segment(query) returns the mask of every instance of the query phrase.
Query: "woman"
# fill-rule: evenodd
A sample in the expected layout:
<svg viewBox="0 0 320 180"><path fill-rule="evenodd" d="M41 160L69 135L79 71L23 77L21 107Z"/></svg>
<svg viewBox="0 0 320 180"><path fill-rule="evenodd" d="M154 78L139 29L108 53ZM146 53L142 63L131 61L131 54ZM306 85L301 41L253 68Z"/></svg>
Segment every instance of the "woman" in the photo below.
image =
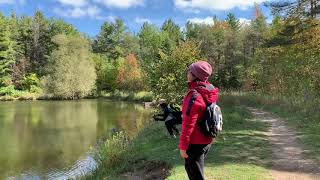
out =
<svg viewBox="0 0 320 180"><path fill-rule="evenodd" d="M206 104L215 103L218 99L219 90L212 85L208 82L208 78L212 75L213 70L210 64L204 61L200 61L190 65L187 75L188 83L189 87L189 91L185 97L183 103L182 111L183 115L182 128L179 145L181 157L185 159L185 168L190 180L204 180L204 160L214 140L211 136L207 136L202 133L198 123L202 118L204 116L204 112L206 108Z"/></svg>

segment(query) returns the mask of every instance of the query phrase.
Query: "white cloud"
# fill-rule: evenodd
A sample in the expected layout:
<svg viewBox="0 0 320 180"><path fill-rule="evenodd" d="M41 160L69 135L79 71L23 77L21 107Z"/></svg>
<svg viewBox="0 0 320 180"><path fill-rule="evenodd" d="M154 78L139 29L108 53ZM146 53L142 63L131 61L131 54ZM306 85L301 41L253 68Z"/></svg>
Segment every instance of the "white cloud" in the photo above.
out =
<svg viewBox="0 0 320 180"><path fill-rule="evenodd" d="M144 5L144 0L94 0L95 2L104 4L105 6L110 7L125 9L127 9L131 7L140 6Z"/></svg>
<svg viewBox="0 0 320 180"><path fill-rule="evenodd" d="M115 22L115 19L116 21L117 17L111 15L107 16L98 15L93 17L91 17L95 19L104 21Z"/></svg>
<svg viewBox="0 0 320 180"><path fill-rule="evenodd" d="M25 4L26 0L0 0L0 4L11 4L12 5L17 4L21 5Z"/></svg>
<svg viewBox="0 0 320 180"><path fill-rule="evenodd" d="M68 5L76 7L82 7L88 4L87 0L56 0L59 2L64 5Z"/></svg>
<svg viewBox="0 0 320 180"><path fill-rule="evenodd" d="M96 19L104 19L102 18L104 17L100 16L101 10L96 6L89 6L87 7L77 7L66 9L59 8L55 8L53 11L57 14L61 16L66 17L79 18L88 16L89 17Z"/></svg>
<svg viewBox="0 0 320 180"><path fill-rule="evenodd" d="M190 22L196 24L201 24L212 25L214 24L213 17L207 17L205 18L191 18L187 20Z"/></svg>
<svg viewBox="0 0 320 180"><path fill-rule="evenodd" d="M246 25L250 24L251 22L251 20L249 19L243 18L239 18L240 23Z"/></svg>
<svg viewBox="0 0 320 180"><path fill-rule="evenodd" d="M255 2L257 3L261 3L269 0L173 0L176 7L180 9L197 9L212 10L210 11L217 10L229 10L235 8L246 9L251 6L253 6Z"/></svg>
<svg viewBox="0 0 320 180"><path fill-rule="evenodd" d="M137 24L142 24L146 22L151 24L152 23L151 20L150 20L146 18L143 18L137 17L136 16L135 21Z"/></svg>
<svg viewBox="0 0 320 180"><path fill-rule="evenodd" d="M265 21L269 24L271 24L273 22L273 18L271 17L270 17Z"/></svg>

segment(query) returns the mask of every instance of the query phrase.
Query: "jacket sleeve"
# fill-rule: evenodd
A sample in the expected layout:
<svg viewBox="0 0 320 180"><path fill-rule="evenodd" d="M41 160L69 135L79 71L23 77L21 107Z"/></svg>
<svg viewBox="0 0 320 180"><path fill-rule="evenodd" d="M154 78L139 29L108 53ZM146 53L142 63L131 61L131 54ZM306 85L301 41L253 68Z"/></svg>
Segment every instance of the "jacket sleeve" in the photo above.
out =
<svg viewBox="0 0 320 180"><path fill-rule="evenodd" d="M190 137L196 125L199 114L201 111L201 103L199 99L200 98L198 94L198 96L195 100L192 106L191 106L189 115L186 113L183 114L182 129L181 135L180 137L179 148L182 150L187 150L189 146L190 142ZM188 101L188 106L190 106L190 104ZM187 98L185 99L189 99L191 98ZM192 96L192 93L191 94Z"/></svg>

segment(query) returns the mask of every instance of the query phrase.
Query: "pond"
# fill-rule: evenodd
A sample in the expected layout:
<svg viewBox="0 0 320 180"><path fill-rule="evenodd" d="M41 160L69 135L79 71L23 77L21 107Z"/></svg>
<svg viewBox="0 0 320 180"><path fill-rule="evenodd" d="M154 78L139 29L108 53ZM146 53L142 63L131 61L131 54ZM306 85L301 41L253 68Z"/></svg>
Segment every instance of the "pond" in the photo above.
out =
<svg viewBox="0 0 320 180"><path fill-rule="evenodd" d="M132 136L139 132L150 119L150 111L145 109L142 105L104 100L81 100L77 101L51 101L19 102L0 102L0 179L67 179L76 177L82 175L95 168L96 164L89 151L96 145L99 140L110 136L119 130L123 130Z"/></svg>

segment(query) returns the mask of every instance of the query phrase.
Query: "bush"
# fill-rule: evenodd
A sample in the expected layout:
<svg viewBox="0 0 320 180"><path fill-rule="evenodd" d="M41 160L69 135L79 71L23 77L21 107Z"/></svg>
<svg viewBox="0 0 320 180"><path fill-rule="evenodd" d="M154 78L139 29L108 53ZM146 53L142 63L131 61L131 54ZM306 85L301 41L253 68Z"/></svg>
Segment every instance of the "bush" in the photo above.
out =
<svg viewBox="0 0 320 180"><path fill-rule="evenodd" d="M3 76L5 77L0 77L0 87L4 87L12 85L12 81L11 77L7 76Z"/></svg>
<svg viewBox="0 0 320 180"><path fill-rule="evenodd" d="M19 84L21 84L21 88L24 90L27 90L31 92L35 92L35 93L39 91L40 91L40 80L37 76L37 75L33 73L31 74L30 74L25 77L21 80ZM37 89L36 91L34 90Z"/></svg>
<svg viewBox="0 0 320 180"><path fill-rule="evenodd" d="M1 87L0 90L0 96L10 96L14 94L16 90L15 89L13 85L9 85L11 86Z"/></svg>
<svg viewBox="0 0 320 180"><path fill-rule="evenodd" d="M40 94L44 91L39 87L34 85L31 85L30 87L30 91L29 89L30 93L32 93Z"/></svg>
<svg viewBox="0 0 320 180"><path fill-rule="evenodd" d="M31 100L35 99L34 94L30 93L31 92L16 90L13 85L12 85L5 87L1 87L0 90L0 96L4 96L0 98L2 99L0 100L6 100L4 101L17 99L22 100ZM37 87L36 87L34 88L39 88ZM38 89L37 91L39 91Z"/></svg>

